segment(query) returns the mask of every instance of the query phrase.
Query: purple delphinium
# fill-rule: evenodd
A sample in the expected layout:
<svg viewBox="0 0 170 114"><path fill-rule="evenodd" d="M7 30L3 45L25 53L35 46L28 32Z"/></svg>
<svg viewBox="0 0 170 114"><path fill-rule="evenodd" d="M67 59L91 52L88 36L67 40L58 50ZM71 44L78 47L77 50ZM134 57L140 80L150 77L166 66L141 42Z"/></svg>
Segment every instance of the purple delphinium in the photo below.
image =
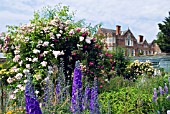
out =
<svg viewBox="0 0 170 114"><path fill-rule="evenodd" d="M97 82L97 78L94 78L93 86L91 92L90 106L90 114L100 114L98 100L98 89Z"/></svg>
<svg viewBox="0 0 170 114"><path fill-rule="evenodd" d="M167 95L168 93L168 87L166 83L165 84L164 88L166 93Z"/></svg>
<svg viewBox="0 0 170 114"><path fill-rule="evenodd" d="M153 102L156 102L157 96L157 90L158 89L154 88L154 93L152 99Z"/></svg>
<svg viewBox="0 0 170 114"><path fill-rule="evenodd" d="M163 95L164 93L164 91L160 85L159 88L160 95Z"/></svg>
<svg viewBox="0 0 170 114"><path fill-rule="evenodd" d="M34 90L31 82L30 76L31 75L27 74L26 73L27 81L25 89L25 98L26 110L26 114L42 114L39 104L39 103L36 98L34 94Z"/></svg>
<svg viewBox="0 0 170 114"><path fill-rule="evenodd" d="M71 105L71 109L73 113L79 113L79 111L81 112L83 108L82 105L82 91L81 93L82 89L82 75L80 66L79 61L76 61L74 72L73 82L72 87L72 94Z"/></svg>
<svg viewBox="0 0 170 114"><path fill-rule="evenodd" d="M57 99L56 97L58 103L62 103L63 102L66 95L63 93L66 92L65 87L66 89L66 84L64 83L66 83L65 79L64 70L64 63L62 58L60 58L60 64L58 73L58 77L56 83L56 95Z"/></svg>
<svg viewBox="0 0 170 114"><path fill-rule="evenodd" d="M90 87L89 83L87 84L86 85L84 94L83 103L83 109L87 109L89 106L90 92Z"/></svg>

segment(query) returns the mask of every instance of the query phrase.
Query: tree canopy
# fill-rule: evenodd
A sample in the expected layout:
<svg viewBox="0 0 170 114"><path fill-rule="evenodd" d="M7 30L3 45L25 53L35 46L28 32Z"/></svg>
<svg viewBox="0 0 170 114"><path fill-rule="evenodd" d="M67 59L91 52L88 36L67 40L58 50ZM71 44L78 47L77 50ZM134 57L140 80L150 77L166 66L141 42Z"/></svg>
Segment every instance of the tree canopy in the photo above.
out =
<svg viewBox="0 0 170 114"><path fill-rule="evenodd" d="M164 23L160 23L158 24L160 31L157 36L158 38L156 42L157 42L163 52L170 53L170 13L169 11L169 16L164 18L166 19L162 22Z"/></svg>

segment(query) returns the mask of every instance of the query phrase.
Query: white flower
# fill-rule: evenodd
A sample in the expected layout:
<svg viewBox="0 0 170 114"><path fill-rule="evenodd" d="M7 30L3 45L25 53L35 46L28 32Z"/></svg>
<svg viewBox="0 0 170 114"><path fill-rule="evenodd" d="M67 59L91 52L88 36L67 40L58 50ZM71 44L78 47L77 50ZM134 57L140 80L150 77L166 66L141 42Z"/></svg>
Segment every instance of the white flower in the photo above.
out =
<svg viewBox="0 0 170 114"><path fill-rule="evenodd" d="M21 66L23 62L22 59L19 63L20 67Z"/></svg>
<svg viewBox="0 0 170 114"><path fill-rule="evenodd" d="M43 42L44 41L40 40L39 39L38 44L42 44Z"/></svg>
<svg viewBox="0 0 170 114"><path fill-rule="evenodd" d="M7 79L7 81L9 84L13 82L15 80L10 77Z"/></svg>
<svg viewBox="0 0 170 114"><path fill-rule="evenodd" d="M60 51L52 51L55 57L56 59L58 55L59 55Z"/></svg>
<svg viewBox="0 0 170 114"><path fill-rule="evenodd" d="M14 59L13 57L13 62L18 62L20 58L20 55L15 55Z"/></svg>
<svg viewBox="0 0 170 114"><path fill-rule="evenodd" d="M53 67L52 66L48 66L48 70L53 70Z"/></svg>
<svg viewBox="0 0 170 114"><path fill-rule="evenodd" d="M80 42L84 40L84 37L80 36L79 38Z"/></svg>
<svg viewBox="0 0 170 114"><path fill-rule="evenodd" d="M49 45L54 48L54 44Z"/></svg>
<svg viewBox="0 0 170 114"><path fill-rule="evenodd" d="M26 90L25 89L25 87L23 86L19 89L22 91Z"/></svg>
<svg viewBox="0 0 170 114"><path fill-rule="evenodd" d="M64 55L63 49L60 53L60 55Z"/></svg>
<svg viewBox="0 0 170 114"><path fill-rule="evenodd" d="M28 74L30 71L28 69L24 69L23 72L24 74Z"/></svg>
<svg viewBox="0 0 170 114"><path fill-rule="evenodd" d="M64 32L61 30L58 32L61 33L60 35Z"/></svg>
<svg viewBox="0 0 170 114"><path fill-rule="evenodd" d="M50 42L46 41L41 45L45 47L49 45L49 43Z"/></svg>
<svg viewBox="0 0 170 114"><path fill-rule="evenodd" d="M38 61L38 58L32 58L34 59L31 61L36 62Z"/></svg>
<svg viewBox="0 0 170 114"><path fill-rule="evenodd" d="M92 38L88 37L85 39L86 43L90 44L91 43L91 39Z"/></svg>
<svg viewBox="0 0 170 114"><path fill-rule="evenodd" d="M36 89L35 94L38 94L40 92L37 90Z"/></svg>
<svg viewBox="0 0 170 114"><path fill-rule="evenodd" d="M26 64L26 68L29 69L30 69L30 64Z"/></svg>
<svg viewBox="0 0 170 114"><path fill-rule="evenodd" d="M29 41L29 38L27 37L26 36L24 41L27 42Z"/></svg>
<svg viewBox="0 0 170 114"><path fill-rule="evenodd" d="M9 99L14 99L12 100L16 99L15 95L13 94L12 93L9 97Z"/></svg>
<svg viewBox="0 0 170 114"><path fill-rule="evenodd" d="M45 67L47 64L47 62L45 61L41 62L40 64Z"/></svg>
<svg viewBox="0 0 170 114"><path fill-rule="evenodd" d="M15 87L21 88L22 86L23 85L19 84Z"/></svg>
<svg viewBox="0 0 170 114"><path fill-rule="evenodd" d="M49 69L48 74L53 74L53 72L54 71L50 70Z"/></svg>
<svg viewBox="0 0 170 114"><path fill-rule="evenodd" d="M14 77L19 80L22 78L23 74L22 73L19 73Z"/></svg>
<svg viewBox="0 0 170 114"><path fill-rule="evenodd" d="M19 90L20 89L15 89L14 93L13 91L14 94L18 92Z"/></svg>
<svg viewBox="0 0 170 114"><path fill-rule="evenodd" d="M49 77L46 77L44 80L46 83L49 79Z"/></svg>
<svg viewBox="0 0 170 114"><path fill-rule="evenodd" d="M39 51L41 50L35 49L34 48L33 53L37 54L41 52Z"/></svg>
<svg viewBox="0 0 170 114"><path fill-rule="evenodd" d="M14 53L16 55L20 53L20 51L19 50L15 50Z"/></svg>
<svg viewBox="0 0 170 114"><path fill-rule="evenodd" d="M86 28L82 28L80 32L84 33L88 31L88 29Z"/></svg>
<svg viewBox="0 0 170 114"><path fill-rule="evenodd" d="M68 25L69 23L70 25L71 20L68 20L64 23Z"/></svg>
<svg viewBox="0 0 170 114"><path fill-rule="evenodd" d="M48 54L49 51L44 51L43 56L44 54L44 56Z"/></svg>
<svg viewBox="0 0 170 114"><path fill-rule="evenodd" d="M56 34L57 38L60 38L61 36L61 34Z"/></svg>
<svg viewBox="0 0 170 114"><path fill-rule="evenodd" d="M29 80L24 80L24 83L27 83L28 81Z"/></svg>
<svg viewBox="0 0 170 114"><path fill-rule="evenodd" d="M41 79L41 75L37 74L33 76L35 77L37 81Z"/></svg>
<svg viewBox="0 0 170 114"><path fill-rule="evenodd" d="M19 67L18 69L15 65L13 68L12 66L12 71L17 72L19 71Z"/></svg>

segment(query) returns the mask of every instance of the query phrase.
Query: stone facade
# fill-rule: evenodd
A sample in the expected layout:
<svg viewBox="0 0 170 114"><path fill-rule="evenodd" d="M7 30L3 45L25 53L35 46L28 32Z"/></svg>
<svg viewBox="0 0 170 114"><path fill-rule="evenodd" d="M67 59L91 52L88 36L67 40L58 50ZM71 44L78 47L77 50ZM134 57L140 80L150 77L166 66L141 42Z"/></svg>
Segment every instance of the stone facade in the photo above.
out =
<svg viewBox="0 0 170 114"><path fill-rule="evenodd" d="M130 29L123 31L121 31L121 26L117 25L115 30L104 28L100 28L98 29L97 34L103 35L104 39L103 41L106 42L107 46L107 49L110 50L116 49L117 46L121 47L125 49L125 56L132 56L149 55L160 54L161 52L161 51L158 45L153 41L152 43L148 43L141 34L140 36L139 34L138 41L137 40L133 34Z"/></svg>

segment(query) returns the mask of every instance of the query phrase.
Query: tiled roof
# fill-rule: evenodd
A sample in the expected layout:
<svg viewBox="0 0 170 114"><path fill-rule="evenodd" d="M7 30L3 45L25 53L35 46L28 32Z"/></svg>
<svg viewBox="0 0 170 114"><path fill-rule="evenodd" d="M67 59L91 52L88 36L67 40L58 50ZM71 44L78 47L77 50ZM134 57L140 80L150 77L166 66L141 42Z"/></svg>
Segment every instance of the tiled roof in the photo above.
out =
<svg viewBox="0 0 170 114"><path fill-rule="evenodd" d="M116 34L116 30L109 29L103 28L101 28L101 30L103 33L107 33Z"/></svg>
<svg viewBox="0 0 170 114"><path fill-rule="evenodd" d="M101 28L101 30L103 33L107 33L116 34L116 30L111 29ZM124 30L126 31L120 31L121 33L121 35L123 35L129 30Z"/></svg>

